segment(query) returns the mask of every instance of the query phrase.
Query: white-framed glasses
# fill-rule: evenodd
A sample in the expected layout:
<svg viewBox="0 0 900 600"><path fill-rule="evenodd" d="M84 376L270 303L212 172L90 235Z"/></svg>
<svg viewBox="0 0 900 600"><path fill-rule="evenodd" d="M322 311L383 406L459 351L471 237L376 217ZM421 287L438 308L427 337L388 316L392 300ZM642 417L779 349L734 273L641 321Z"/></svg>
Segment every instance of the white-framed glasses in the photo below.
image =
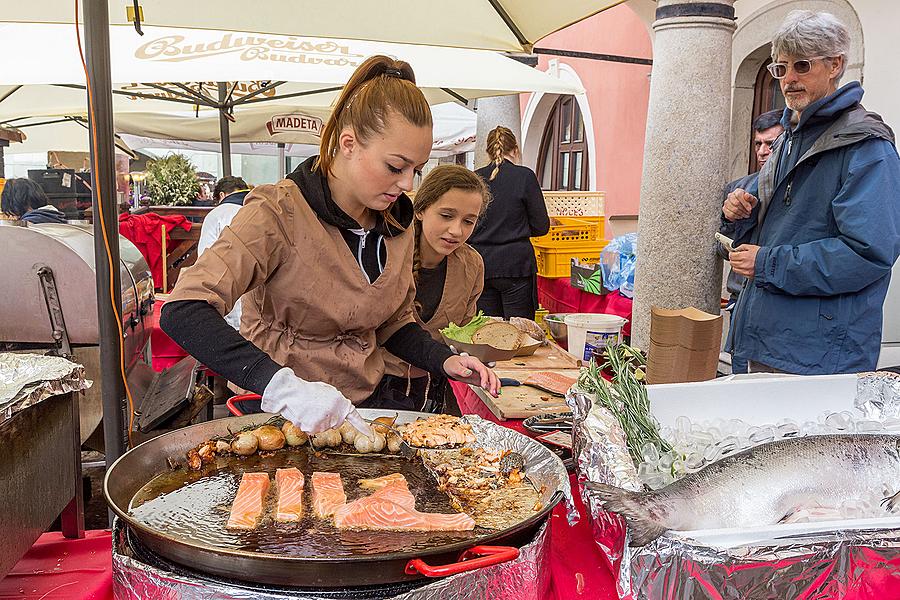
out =
<svg viewBox="0 0 900 600"><path fill-rule="evenodd" d="M792 64L793 70L798 74L802 75L807 73L811 70L812 62L818 60L822 60L831 57L823 56L812 57L795 61ZM786 76L788 67L792 63L780 62L774 62L766 66L773 78L780 80Z"/></svg>

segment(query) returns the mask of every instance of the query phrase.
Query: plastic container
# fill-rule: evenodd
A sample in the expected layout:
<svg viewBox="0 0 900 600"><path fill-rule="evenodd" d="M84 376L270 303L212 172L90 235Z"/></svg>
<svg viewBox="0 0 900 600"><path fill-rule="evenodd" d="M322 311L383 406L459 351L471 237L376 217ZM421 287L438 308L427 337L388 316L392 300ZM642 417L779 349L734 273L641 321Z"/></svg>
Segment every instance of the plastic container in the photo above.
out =
<svg viewBox="0 0 900 600"><path fill-rule="evenodd" d="M548 246L557 244L564 244L572 242L595 242L604 240L604 228L605 220L603 216L570 217L552 217L558 224L551 225L549 232L543 236L531 238L534 244Z"/></svg>
<svg viewBox="0 0 900 600"><path fill-rule="evenodd" d="M600 253L607 243L606 241L581 241L577 242L567 242L563 244L553 242L546 244L534 243L538 273L541 276L549 278L569 278L571 273L571 259L576 257L582 265L591 265L598 264L600 260Z"/></svg>
<svg viewBox="0 0 900 600"><path fill-rule="evenodd" d="M601 191L544 191L543 194L546 207L550 216L572 216L576 217L604 215L605 192Z"/></svg>
<svg viewBox="0 0 900 600"><path fill-rule="evenodd" d="M587 313L574 313L566 316L564 320L568 331L568 352L577 358L586 361L590 360L595 349L604 349L609 342L622 343L622 328L628 319L615 315Z"/></svg>

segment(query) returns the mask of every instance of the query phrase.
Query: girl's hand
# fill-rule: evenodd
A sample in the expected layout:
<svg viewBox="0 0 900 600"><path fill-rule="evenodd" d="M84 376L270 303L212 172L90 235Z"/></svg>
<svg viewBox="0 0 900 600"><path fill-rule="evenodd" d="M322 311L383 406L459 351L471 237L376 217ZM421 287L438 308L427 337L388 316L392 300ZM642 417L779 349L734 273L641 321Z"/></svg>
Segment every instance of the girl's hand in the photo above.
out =
<svg viewBox="0 0 900 600"><path fill-rule="evenodd" d="M484 389L494 397L499 395L501 385L499 379L493 371L487 367L477 358L465 355L458 355L448 358L443 364L443 369L449 378L473 385L477 385Z"/></svg>

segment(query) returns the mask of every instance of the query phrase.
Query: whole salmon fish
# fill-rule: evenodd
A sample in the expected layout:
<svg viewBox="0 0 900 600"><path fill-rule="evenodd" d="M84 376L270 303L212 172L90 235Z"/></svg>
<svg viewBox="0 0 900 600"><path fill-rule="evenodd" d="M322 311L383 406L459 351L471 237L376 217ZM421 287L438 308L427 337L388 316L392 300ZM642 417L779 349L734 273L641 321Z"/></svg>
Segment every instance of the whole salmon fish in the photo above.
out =
<svg viewBox="0 0 900 600"><path fill-rule="evenodd" d="M780 440L757 446L724 458L659 490L646 492L635 492L588 481L586 486L598 494L603 507L624 517L632 533L632 546L643 546L669 530L689 530L750 527L776 524L798 509L817 505L838 507L845 500L860 499L876 490L888 489L895 494L882 503L891 511L900 501L900 436L854 434L813 436Z"/></svg>

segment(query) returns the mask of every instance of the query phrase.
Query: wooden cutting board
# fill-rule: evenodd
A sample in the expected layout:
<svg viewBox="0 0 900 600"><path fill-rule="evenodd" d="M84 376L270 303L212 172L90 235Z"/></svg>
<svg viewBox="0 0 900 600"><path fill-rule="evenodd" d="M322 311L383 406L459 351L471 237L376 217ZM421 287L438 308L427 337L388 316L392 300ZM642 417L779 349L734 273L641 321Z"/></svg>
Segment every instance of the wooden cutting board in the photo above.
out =
<svg viewBox="0 0 900 600"><path fill-rule="evenodd" d="M533 387L520 385L520 386L504 386L498 398L493 398L482 389L472 386L473 390L499 420L522 419L532 416L550 413L570 411L564 399ZM547 370L547 369L514 370L497 368L495 371L499 377L507 377L523 381L530 371ZM554 369L554 371L561 373L570 377L577 378L578 369ZM498 367L502 364L506 367L506 363L498 363Z"/></svg>
<svg viewBox="0 0 900 600"><path fill-rule="evenodd" d="M576 369L581 366L581 361L570 354L552 342L547 346L539 347L532 356L514 358L508 361L501 361L496 364L495 370L500 371L516 370L537 371ZM520 377L516 376L515 379L524 379L524 376Z"/></svg>

